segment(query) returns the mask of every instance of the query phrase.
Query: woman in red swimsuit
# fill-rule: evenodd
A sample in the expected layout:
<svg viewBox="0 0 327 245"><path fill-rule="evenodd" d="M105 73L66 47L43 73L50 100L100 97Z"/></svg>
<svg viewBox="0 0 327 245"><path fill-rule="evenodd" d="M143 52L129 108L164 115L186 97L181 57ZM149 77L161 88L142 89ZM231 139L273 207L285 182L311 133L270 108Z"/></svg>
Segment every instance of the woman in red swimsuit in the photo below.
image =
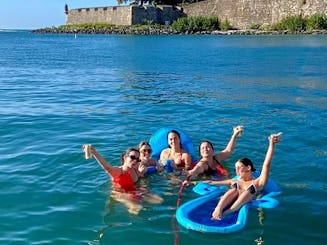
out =
<svg viewBox="0 0 327 245"><path fill-rule="evenodd" d="M121 166L113 166L106 161L96 150L95 148L90 145L83 145L84 152L87 159L93 157L94 157L99 164L107 173L111 178L113 186L113 192L115 199L119 201L124 203L127 207L129 212L136 214L141 210L142 206L136 202L143 200L157 204L162 202L162 198L158 196L152 195L150 197L149 193L136 187L135 183L137 182L140 176L139 173L143 171L144 166L139 165L140 159L140 155L138 150L134 148L128 148L121 156ZM128 195L124 195L125 192Z"/></svg>

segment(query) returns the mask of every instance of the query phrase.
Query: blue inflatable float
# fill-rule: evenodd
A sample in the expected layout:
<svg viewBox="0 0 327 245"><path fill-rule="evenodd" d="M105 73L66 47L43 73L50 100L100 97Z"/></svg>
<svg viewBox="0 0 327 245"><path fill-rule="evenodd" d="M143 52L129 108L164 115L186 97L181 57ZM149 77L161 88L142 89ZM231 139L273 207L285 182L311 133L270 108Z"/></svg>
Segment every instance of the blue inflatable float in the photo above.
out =
<svg viewBox="0 0 327 245"><path fill-rule="evenodd" d="M248 212L251 207L274 208L280 203L275 199L273 197L280 194L281 190L273 180L269 179L264 189L262 190L263 196L251 202L244 205L237 211L225 216L222 220L211 220L212 213L216 206L218 201L218 197L222 195L226 190L226 186L214 186L201 182L194 187L193 191L203 196L200 197L185 203L178 208L176 214L176 218L180 225L188 229L202 232L215 233L228 233L235 232L241 229L246 225ZM254 176L258 176L257 172Z"/></svg>

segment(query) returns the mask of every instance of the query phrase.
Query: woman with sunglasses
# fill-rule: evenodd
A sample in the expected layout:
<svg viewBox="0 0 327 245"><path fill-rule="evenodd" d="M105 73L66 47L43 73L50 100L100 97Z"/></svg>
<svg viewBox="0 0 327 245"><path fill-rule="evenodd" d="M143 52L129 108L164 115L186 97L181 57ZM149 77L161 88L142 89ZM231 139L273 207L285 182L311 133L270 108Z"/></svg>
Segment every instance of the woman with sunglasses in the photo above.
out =
<svg viewBox="0 0 327 245"><path fill-rule="evenodd" d="M82 145L85 153L85 158L88 159L94 157L99 164L107 173L111 178L113 186L112 197L116 200L124 204L127 208L129 212L133 214L137 214L143 208L139 201L144 201L155 204L160 204L164 200L159 196L153 193L150 193L145 187L141 188L137 188L135 184L139 179L140 175L139 173L144 171L144 166L139 164L141 160L139 150L135 148L128 148L121 156L121 166L113 166L106 161L96 150L92 145Z"/></svg>
<svg viewBox="0 0 327 245"><path fill-rule="evenodd" d="M142 141L138 144L137 149L139 150L140 154L140 161L138 169L142 170L144 171L140 172L141 175L144 176L161 171L163 170L161 166L158 166L156 161L152 158L151 157L152 149L149 143L145 141Z"/></svg>
<svg viewBox="0 0 327 245"><path fill-rule="evenodd" d="M106 161L97 151L92 145L83 145L84 150L86 158L94 157L99 164L107 173L111 178L114 188L118 189L125 192L135 191L136 189L134 182L137 182L140 176L138 173L144 171L143 167L139 165L140 159L140 155L138 149L132 148L128 148L121 156L121 166L113 166Z"/></svg>

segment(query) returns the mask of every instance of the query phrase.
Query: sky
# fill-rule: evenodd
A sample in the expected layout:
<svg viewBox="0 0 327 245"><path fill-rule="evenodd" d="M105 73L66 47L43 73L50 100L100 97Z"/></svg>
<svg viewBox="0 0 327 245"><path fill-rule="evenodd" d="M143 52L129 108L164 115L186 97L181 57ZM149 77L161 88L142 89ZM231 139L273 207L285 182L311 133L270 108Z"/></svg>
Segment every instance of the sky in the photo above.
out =
<svg viewBox="0 0 327 245"><path fill-rule="evenodd" d="M90 7L94 7L113 6L118 5L116 0L0 0L0 29L28 29L28 30L48 27L64 25L66 20L66 16L64 12L65 3L67 4L69 9L78 8Z"/></svg>

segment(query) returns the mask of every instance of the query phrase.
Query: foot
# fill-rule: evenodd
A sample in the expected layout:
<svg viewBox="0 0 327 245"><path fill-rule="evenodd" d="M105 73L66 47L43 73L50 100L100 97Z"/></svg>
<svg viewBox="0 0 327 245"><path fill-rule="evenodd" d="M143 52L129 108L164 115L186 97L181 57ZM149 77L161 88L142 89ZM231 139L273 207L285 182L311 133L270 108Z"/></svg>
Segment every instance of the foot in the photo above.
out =
<svg viewBox="0 0 327 245"><path fill-rule="evenodd" d="M212 219L215 220L221 220L222 218L222 212L221 207L217 206L212 214Z"/></svg>

